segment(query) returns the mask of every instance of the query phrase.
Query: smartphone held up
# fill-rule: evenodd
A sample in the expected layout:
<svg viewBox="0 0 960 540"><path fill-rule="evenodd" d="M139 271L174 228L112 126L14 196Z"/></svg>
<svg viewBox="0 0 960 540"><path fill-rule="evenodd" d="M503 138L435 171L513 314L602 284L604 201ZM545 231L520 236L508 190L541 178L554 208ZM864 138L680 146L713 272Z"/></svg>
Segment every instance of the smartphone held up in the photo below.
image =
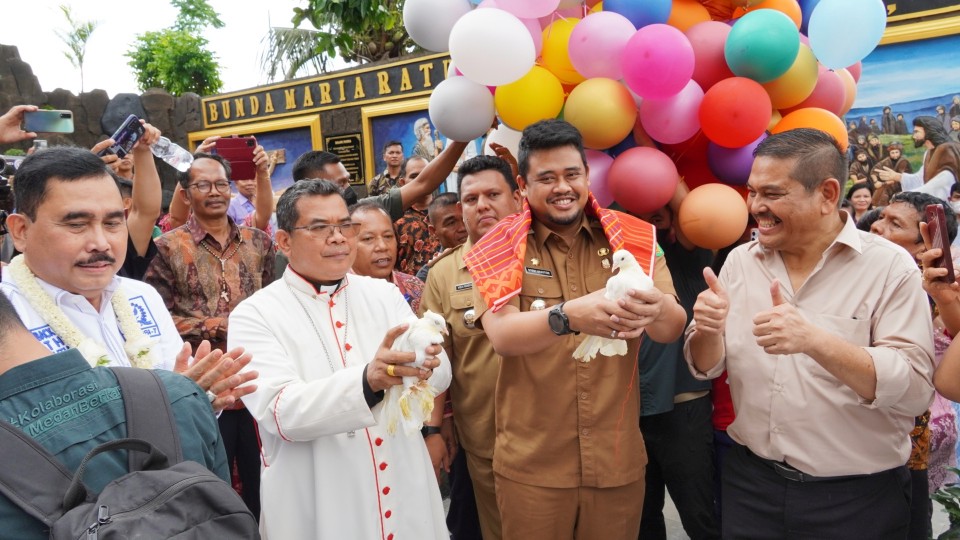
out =
<svg viewBox="0 0 960 540"><path fill-rule="evenodd" d="M114 154L121 158L125 157L144 134L146 130L136 115L130 114L118 128L110 138L114 140L114 144L100 151L98 155L101 157L108 155Z"/></svg>
<svg viewBox="0 0 960 540"><path fill-rule="evenodd" d="M956 281L952 258L951 249L945 214L943 206L939 204L929 204L925 209L929 235L931 240L931 248L943 250L941 255L931 263L934 267L945 268L948 274L934 279L948 283L952 283Z"/></svg>
<svg viewBox="0 0 960 540"><path fill-rule="evenodd" d="M23 120L22 129L27 132L46 133L74 133L74 123L73 112L66 110L38 110L36 111L27 111L23 113Z"/></svg>

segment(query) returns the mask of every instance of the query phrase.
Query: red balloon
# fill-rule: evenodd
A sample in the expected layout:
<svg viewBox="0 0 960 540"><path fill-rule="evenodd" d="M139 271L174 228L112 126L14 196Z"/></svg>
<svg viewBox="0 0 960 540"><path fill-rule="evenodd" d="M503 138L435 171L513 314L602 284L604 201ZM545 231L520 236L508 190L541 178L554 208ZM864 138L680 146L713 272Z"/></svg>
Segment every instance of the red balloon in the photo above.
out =
<svg viewBox="0 0 960 540"><path fill-rule="evenodd" d="M752 80L742 77L732 77L719 82L707 91L701 104L699 115L702 131L710 140L719 145L730 148L739 148L754 141L762 135L767 128L772 114L772 102L764 87Z"/></svg>
<svg viewBox="0 0 960 540"><path fill-rule="evenodd" d="M846 68L853 77L855 82L859 82L862 72L862 61L858 61L857 63L850 66Z"/></svg>
<svg viewBox="0 0 960 540"><path fill-rule="evenodd" d="M608 172L607 183L616 202L631 213L640 214L655 211L668 203L675 193L679 180L677 169L672 160L665 154L653 148L635 147L625 151L615 159Z"/></svg>
<svg viewBox="0 0 960 540"><path fill-rule="evenodd" d="M666 154L676 163L683 161L706 161L710 141L700 130L698 133L686 141L675 144L663 144L660 148Z"/></svg>
<svg viewBox="0 0 960 540"><path fill-rule="evenodd" d="M685 34L694 50L695 64L692 78L705 91L721 80L735 76L727 65L724 55L724 45L731 28L728 24L717 21L706 21L695 25L686 30Z"/></svg>
<svg viewBox="0 0 960 540"><path fill-rule="evenodd" d="M785 115L796 110L807 108L819 108L831 111L841 117L846 98L846 89L842 80L836 72L821 65L818 68L818 77L816 85L812 93L805 100L793 107L781 109L781 113Z"/></svg>
<svg viewBox="0 0 960 540"><path fill-rule="evenodd" d="M709 162L705 159L687 160L682 160L676 163L679 175L690 190L694 189L707 184L721 184L722 182L712 171L709 166Z"/></svg>

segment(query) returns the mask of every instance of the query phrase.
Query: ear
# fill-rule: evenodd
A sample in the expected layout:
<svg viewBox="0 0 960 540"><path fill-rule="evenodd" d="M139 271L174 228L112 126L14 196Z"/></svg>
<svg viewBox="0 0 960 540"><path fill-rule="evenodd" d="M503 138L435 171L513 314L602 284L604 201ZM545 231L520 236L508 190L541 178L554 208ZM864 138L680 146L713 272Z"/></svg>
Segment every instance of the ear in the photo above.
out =
<svg viewBox="0 0 960 540"><path fill-rule="evenodd" d="M824 199L824 213L827 214L836 212L841 198L841 184L836 178L828 178L822 182L818 189Z"/></svg>
<svg viewBox="0 0 960 540"><path fill-rule="evenodd" d="M526 182L524 176L518 175L516 179L519 188L518 192L519 192L521 198L526 197L527 193L526 194L527 189Z"/></svg>
<svg viewBox="0 0 960 540"><path fill-rule="evenodd" d="M404 186L406 183L406 179L405 177L401 177L397 182L397 186L400 187Z"/></svg>
<svg viewBox="0 0 960 540"><path fill-rule="evenodd" d="M428 231L429 235L434 236L436 236L436 229L432 223L428 223Z"/></svg>
<svg viewBox="0 0 960 540"><path fill-rule="evenodd" d="M275 235L274 240L278 247L281 252L289 259L290 251L290 244L291 238L290 233L282 229L277 230Z"/></svg>
<svg viewBox="0 0 960 540"><path fill-rule="evenodd" d="M13 240L16 250L20 252L24 252L27 242L27 237L30 221L24 214L14 213L8 216L6 220L6 225L8 232Z"/></svg>
<svg viewBox="0 0 960 540"><path fill-rule="evenodd" d="M185 204L189 206L191 205L191 198L189 192L189 188L183 188L182 185L180 191L179 189L180 196Z"/></svg>

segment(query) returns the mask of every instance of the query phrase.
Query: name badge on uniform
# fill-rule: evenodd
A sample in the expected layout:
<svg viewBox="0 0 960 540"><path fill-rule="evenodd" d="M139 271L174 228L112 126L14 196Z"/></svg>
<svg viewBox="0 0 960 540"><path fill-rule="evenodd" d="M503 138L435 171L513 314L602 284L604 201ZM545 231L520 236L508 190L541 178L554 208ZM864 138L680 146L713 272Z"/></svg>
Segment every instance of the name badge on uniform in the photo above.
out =
<svg viewBox="0 0 960 540"><path fill-rule="evenodd" d="M542 310L546 308L546 303L544 299L540 298L536 298L531 304L530 309L534 311Z"/></svg>
<svg viewBox="0 0 960 540"><path fill-rule="evenodd" d="M553 276L552 271L546 269L531 267L527 266L525 269L526 273L543 277L552 278Z"/></svg>
<svg viewBox="0 0 960 540"><path fill-rule="evenodd" d="M473 283L471 282L467 282L455 285L455 291L459 291L468 290L473 288Z"/></svg>
<svg viewBox="0 0 960 540"><path fill-rule="evenodd" d="M469 329L476 329L476 316L475 311L472 307L464 312L463 318L464 326Z"/></svg>

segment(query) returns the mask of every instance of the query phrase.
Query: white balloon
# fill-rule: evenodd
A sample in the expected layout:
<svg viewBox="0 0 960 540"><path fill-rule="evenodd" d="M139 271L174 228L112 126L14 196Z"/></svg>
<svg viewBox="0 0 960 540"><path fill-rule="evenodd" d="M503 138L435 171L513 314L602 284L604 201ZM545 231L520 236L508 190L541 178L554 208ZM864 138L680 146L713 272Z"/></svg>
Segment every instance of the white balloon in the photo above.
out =
<svg viewBox="0 0 960 540"><path fill-rule="evenodd" d="M490 143L496 143L508 148L514 157L519 156L519 143L522 136L522 132L514 130L501 123L497 127L489 133L484 143L483 155L496 155L494 151L489 147Z"/></svg>
<svg viewBox="0 0 960 540"><path fill-rule="evenodd" d="M461 17L450 32L449 47L451 57L465 77L475 82L489 86L498 86L511 83L519 79L533 67L536 55L533 39L523 22L515 16L500 9L477 9Z"/></svg>
<svg viewBox="0 0 960 540"><path fill-rule="evenodd" d="M456 141L470 141L486 134L495 117L494 98L488 88L464 77L454 77L442 81L434 90L429 101L429 114L432 122L442 135Z"/></svg>
<svg viewBox="0 0 960 540"><path fill-rule="evenodd" d="M425 49L436 52L446 52L448 45L451 30L457 21L464 15L472 11L473 7L469 0L406 0L403 10L403 23L408 33L414 42Z"/></svg>

